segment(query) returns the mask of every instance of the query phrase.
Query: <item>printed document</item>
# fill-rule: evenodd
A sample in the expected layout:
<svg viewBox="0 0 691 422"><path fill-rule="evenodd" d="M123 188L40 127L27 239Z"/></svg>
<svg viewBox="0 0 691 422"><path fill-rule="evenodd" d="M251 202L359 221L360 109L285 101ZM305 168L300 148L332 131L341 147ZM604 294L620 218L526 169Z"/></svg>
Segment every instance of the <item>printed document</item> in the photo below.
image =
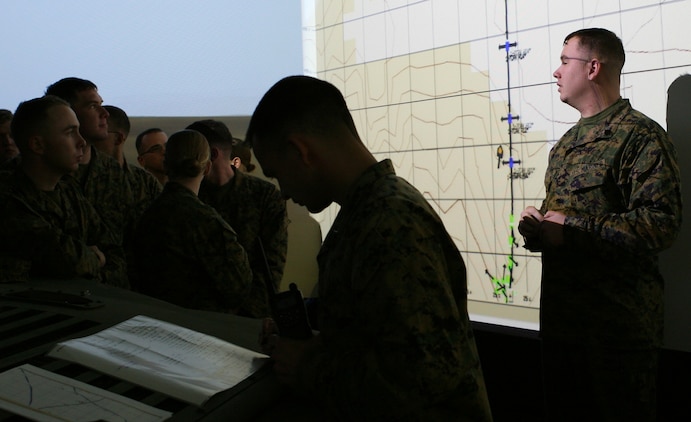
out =
<svg viewBox="0 0 691 422"><path fill-rule="evenodd" d="M35 421L46 422L64 421L77 422L108 421L126 421L149 422L163 421L171 417L171 413L110 392L90 385L28 364L24 364L6 371L0 374L0 408Z"/></svg>
<svg viewBox="0 0 691 422"><path fill-rule="evenodd" d="M87 337L65 341L57 344L47 355L52 357L72 361L110 375L168 395L183 401L200 406L215 394L233 387L257 371L268 362L268 356L192 330L145 316L139 315L112 327Z"/></svg>

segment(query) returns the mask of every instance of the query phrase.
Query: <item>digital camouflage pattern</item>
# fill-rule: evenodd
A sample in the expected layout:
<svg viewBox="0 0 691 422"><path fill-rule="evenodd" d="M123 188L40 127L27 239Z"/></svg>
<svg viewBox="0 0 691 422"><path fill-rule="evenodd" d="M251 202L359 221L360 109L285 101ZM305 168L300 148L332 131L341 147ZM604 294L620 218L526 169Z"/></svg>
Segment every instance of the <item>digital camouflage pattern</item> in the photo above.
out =
<svg viewBox="0 0 691 422"><path fill-rule="evenodd" d="M130 194L129 196L135 206L142 203L150 205L153 201L162 191L163 187L155 177L151 173L136 165L125 163L122 167Z"/></svg>
<svg viewBox="0 0 691 422"><path fill-rule="evenodd" d="M128 187L124 172L117 161L112 157L98 150L92 146L88 146L91 150L91 158L88 164L80 164L76 173L64 176L64 179L78 188L86 199L92 204L101 218L113 233L117 241L122 244L123 229L128 208L132 201L129 198Z"/></svg>
<svg viewBox="0 0 691 422"><path fill-rule="evenodd" d="M121 167L118 161L90 145L92 155L89 163L80 165L76 173L65 175L63 179L77 188L96 210L102 221L112 233L117 243L123 246L128 258L118 263L123 266L116 272L133 275L128 268L131 253L125 239L131 236L137 221L141 214L161 192L162 187L152 175L143 169L133 165L128 165ZM21 155L0 165L0 187L3 180L10 178L21 161ZM129 281L120 285L124 287L129 285Z"/></svg>
<svg viewBox="0 0 691 422"><path fill-rule="evenodd" d="M328 409L336 420L487 421L492 419L479 358L467 311L466 267L458 250L439 217L416 189L395 174L390 160L384 160L367 170L350 190L318 254L320 311L319 318L321 347L303 359L298 371L300 387Z"/></svg>
<svg viewBox="0 0 691 422"><path fill-rule="evenodd" d="M3 240L0 244L0 255L30 262L30 275L38 277L61 278L79 277L90 278L121 287L128 287L126 278L123 251L91 205L74 186L60 181L53 192L44 192L37 189L20 168L8 178L0 199L0 236ZM89 245L96 245L106 256L106 264L101 270L97 255L90 249Z"/></svg>
<svg viewBox="0 0 691 422"><path fill-rule="evenodd" d="M655 122L632 108L628 100L621 99L599 115L582 119L564 135L551 151L545 179L546 196L540 211L555 210L565 213L564 245L558 249L543 245L543 272L541 298L541 333L565 341L593 341L605 346L635 348L661 347L663 316L663 280L658 268L658 252L670 246L680 230L682 211L680 175L674 146L665 131Z"/></svg>
<svg viewBox="0 0 691 422"><path fill-rule="evenodd" d="M247 253L253 275L253 282L247 301L241 306L240 314L257 318L270 316L266 283L265 266L260 251L257 239L261 237L275 288L279 288L286 262L288 238L287 229L288 220L285 201L276 187L270 182L234 169L235 176L225 185L217 186L207 181L203 181L199 193L199 198L216 209L227 223L234 229L238 236L238 240Z"/></svg>
<svg viewBox="0 0 691 422"><path fill-rule="evenodd" d="M127 205L124 217L123 236L126 242L127 237L131 236L138 220L144 212L162 192L163 187L153 175L144 169L135 165L125 163L122 167L126 184L126 199Z"/></svg>
<svg viewBox="0 0 691 422"><path fill-rule="evenodd" d="M236 233L211 206L202 203L193 192L177 183L169 181L159 196L141 217L134 236L136 270L139 275L135 289L143 293L187 308L226 312L235 312L247 297L252 281L252 275L245 251L238 242Z"/></svg>

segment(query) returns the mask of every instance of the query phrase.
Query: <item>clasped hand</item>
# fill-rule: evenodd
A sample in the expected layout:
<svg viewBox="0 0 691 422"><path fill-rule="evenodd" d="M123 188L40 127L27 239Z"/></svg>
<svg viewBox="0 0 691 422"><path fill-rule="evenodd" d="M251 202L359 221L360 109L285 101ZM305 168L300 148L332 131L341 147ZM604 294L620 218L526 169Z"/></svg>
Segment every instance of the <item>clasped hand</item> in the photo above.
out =
<svg viewBox="0 0 691 422"><path fill-rule="evenodd" d="M529 206L521 213L518 228L519 233L524 236L526 248L532 251L537 251L564 246L563 226L566 218L565 214L555 211L548 211L543 215L535 207Z"/></svg>

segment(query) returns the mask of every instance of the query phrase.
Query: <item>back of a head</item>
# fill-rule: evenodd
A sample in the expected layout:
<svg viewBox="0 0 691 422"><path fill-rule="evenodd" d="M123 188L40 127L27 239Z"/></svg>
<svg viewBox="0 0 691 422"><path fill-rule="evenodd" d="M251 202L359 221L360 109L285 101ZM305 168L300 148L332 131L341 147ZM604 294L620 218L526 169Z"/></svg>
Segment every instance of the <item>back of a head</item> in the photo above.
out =
<svg viewBox="0 0 691 422"><path fill-rule="evenodd" d="M227 126L221 121L210 119L196 121L186 127L186 129L193 130L201 133L207 140L210 145L228 152L229 156L232 150L233 144L233 138L231 133Z"/></svg>
<svg viewBox="0 0 691 422"><path fill-rule="evenodd" d="M210 147L205 137L198 131L185 129L174 133L169 137L166 144L165 159L165 164L166 172L170 179L183 178L192 178L201 175L210 159Z"/></svg>
<svg viewBox="0 0 691 422"><path fill-rule="evenodd" d="M78 93L86 90L97 89L97 86L91 81L75 77L67 77L58 81L47 87L45 94L48 95L53 95L61 98L71 104L73 104L77 98Z"/></svg>
<svg viewBox="0 0 691 422"><path fill-rule="evenodd" d="M611 31L601 28L587 28L572 32L564 39L564 45L572 38L577 38L581 47L592 53L604 64L610 66L612 71L618 76L621 72L625 61L625 53L621 39Z"/></svg>
<svg viewBox="0 0 691 422"><path fill-rule="evenodd" d="M103 108L109 113L108 122L109 127L109 131L117 130L122 132L126 137L129 133L131 128L130 121L125 111L118 107L111 105L104 105Z"/></svg>
<svg viewBox="0 0 691 422"><path fill-rule="evenodd" d="M55 96L48 95L25 101L19 104L12 119L10 130L15 143L22 154L29 153L28 141L33 135L42 133L45 129L45 124L49 117L48 112L52 107L61 106L69 107L69 104L64 100Z"/></svg>
<svg viewBox="0 0 691 422"><path fill-rule="evenodd" d="M10 110L4 109L0 109L0 124L3 124L7 122L12 120L13 116L13 114Z"/></svg>
<svg viewBox="0 0 691 422"><path fill-rule="evenodd" d="M251 148L255 138L279 140L285 138L292 131L324 135L335 132L343 125L356 137L358 137L355 125L342 93L335 86L328 82L313 77L300 75L283 78L267 91L258 104L251 118L245 140Z"/></svg>

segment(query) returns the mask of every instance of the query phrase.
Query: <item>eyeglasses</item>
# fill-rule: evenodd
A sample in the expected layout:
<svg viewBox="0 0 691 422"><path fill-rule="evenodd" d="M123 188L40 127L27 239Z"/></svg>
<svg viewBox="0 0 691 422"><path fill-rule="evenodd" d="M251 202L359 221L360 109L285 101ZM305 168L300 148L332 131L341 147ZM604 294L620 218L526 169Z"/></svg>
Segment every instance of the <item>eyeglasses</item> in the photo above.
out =
<svg viewBox="0 0 691 422"><path fill-rule="evenodd" d="M588 62L592 59L586 59L582 58L572 57L562 55L560 58L560 59L563 63L566 60L576 60L586 62Z"/></svg>
<svg viewBox="0 0 691 422"><path fill-rule="evenodd" d="M165 153L165 145L161 144L155 144L140 154L139 155L140 157L150 153Z"/></svg>

